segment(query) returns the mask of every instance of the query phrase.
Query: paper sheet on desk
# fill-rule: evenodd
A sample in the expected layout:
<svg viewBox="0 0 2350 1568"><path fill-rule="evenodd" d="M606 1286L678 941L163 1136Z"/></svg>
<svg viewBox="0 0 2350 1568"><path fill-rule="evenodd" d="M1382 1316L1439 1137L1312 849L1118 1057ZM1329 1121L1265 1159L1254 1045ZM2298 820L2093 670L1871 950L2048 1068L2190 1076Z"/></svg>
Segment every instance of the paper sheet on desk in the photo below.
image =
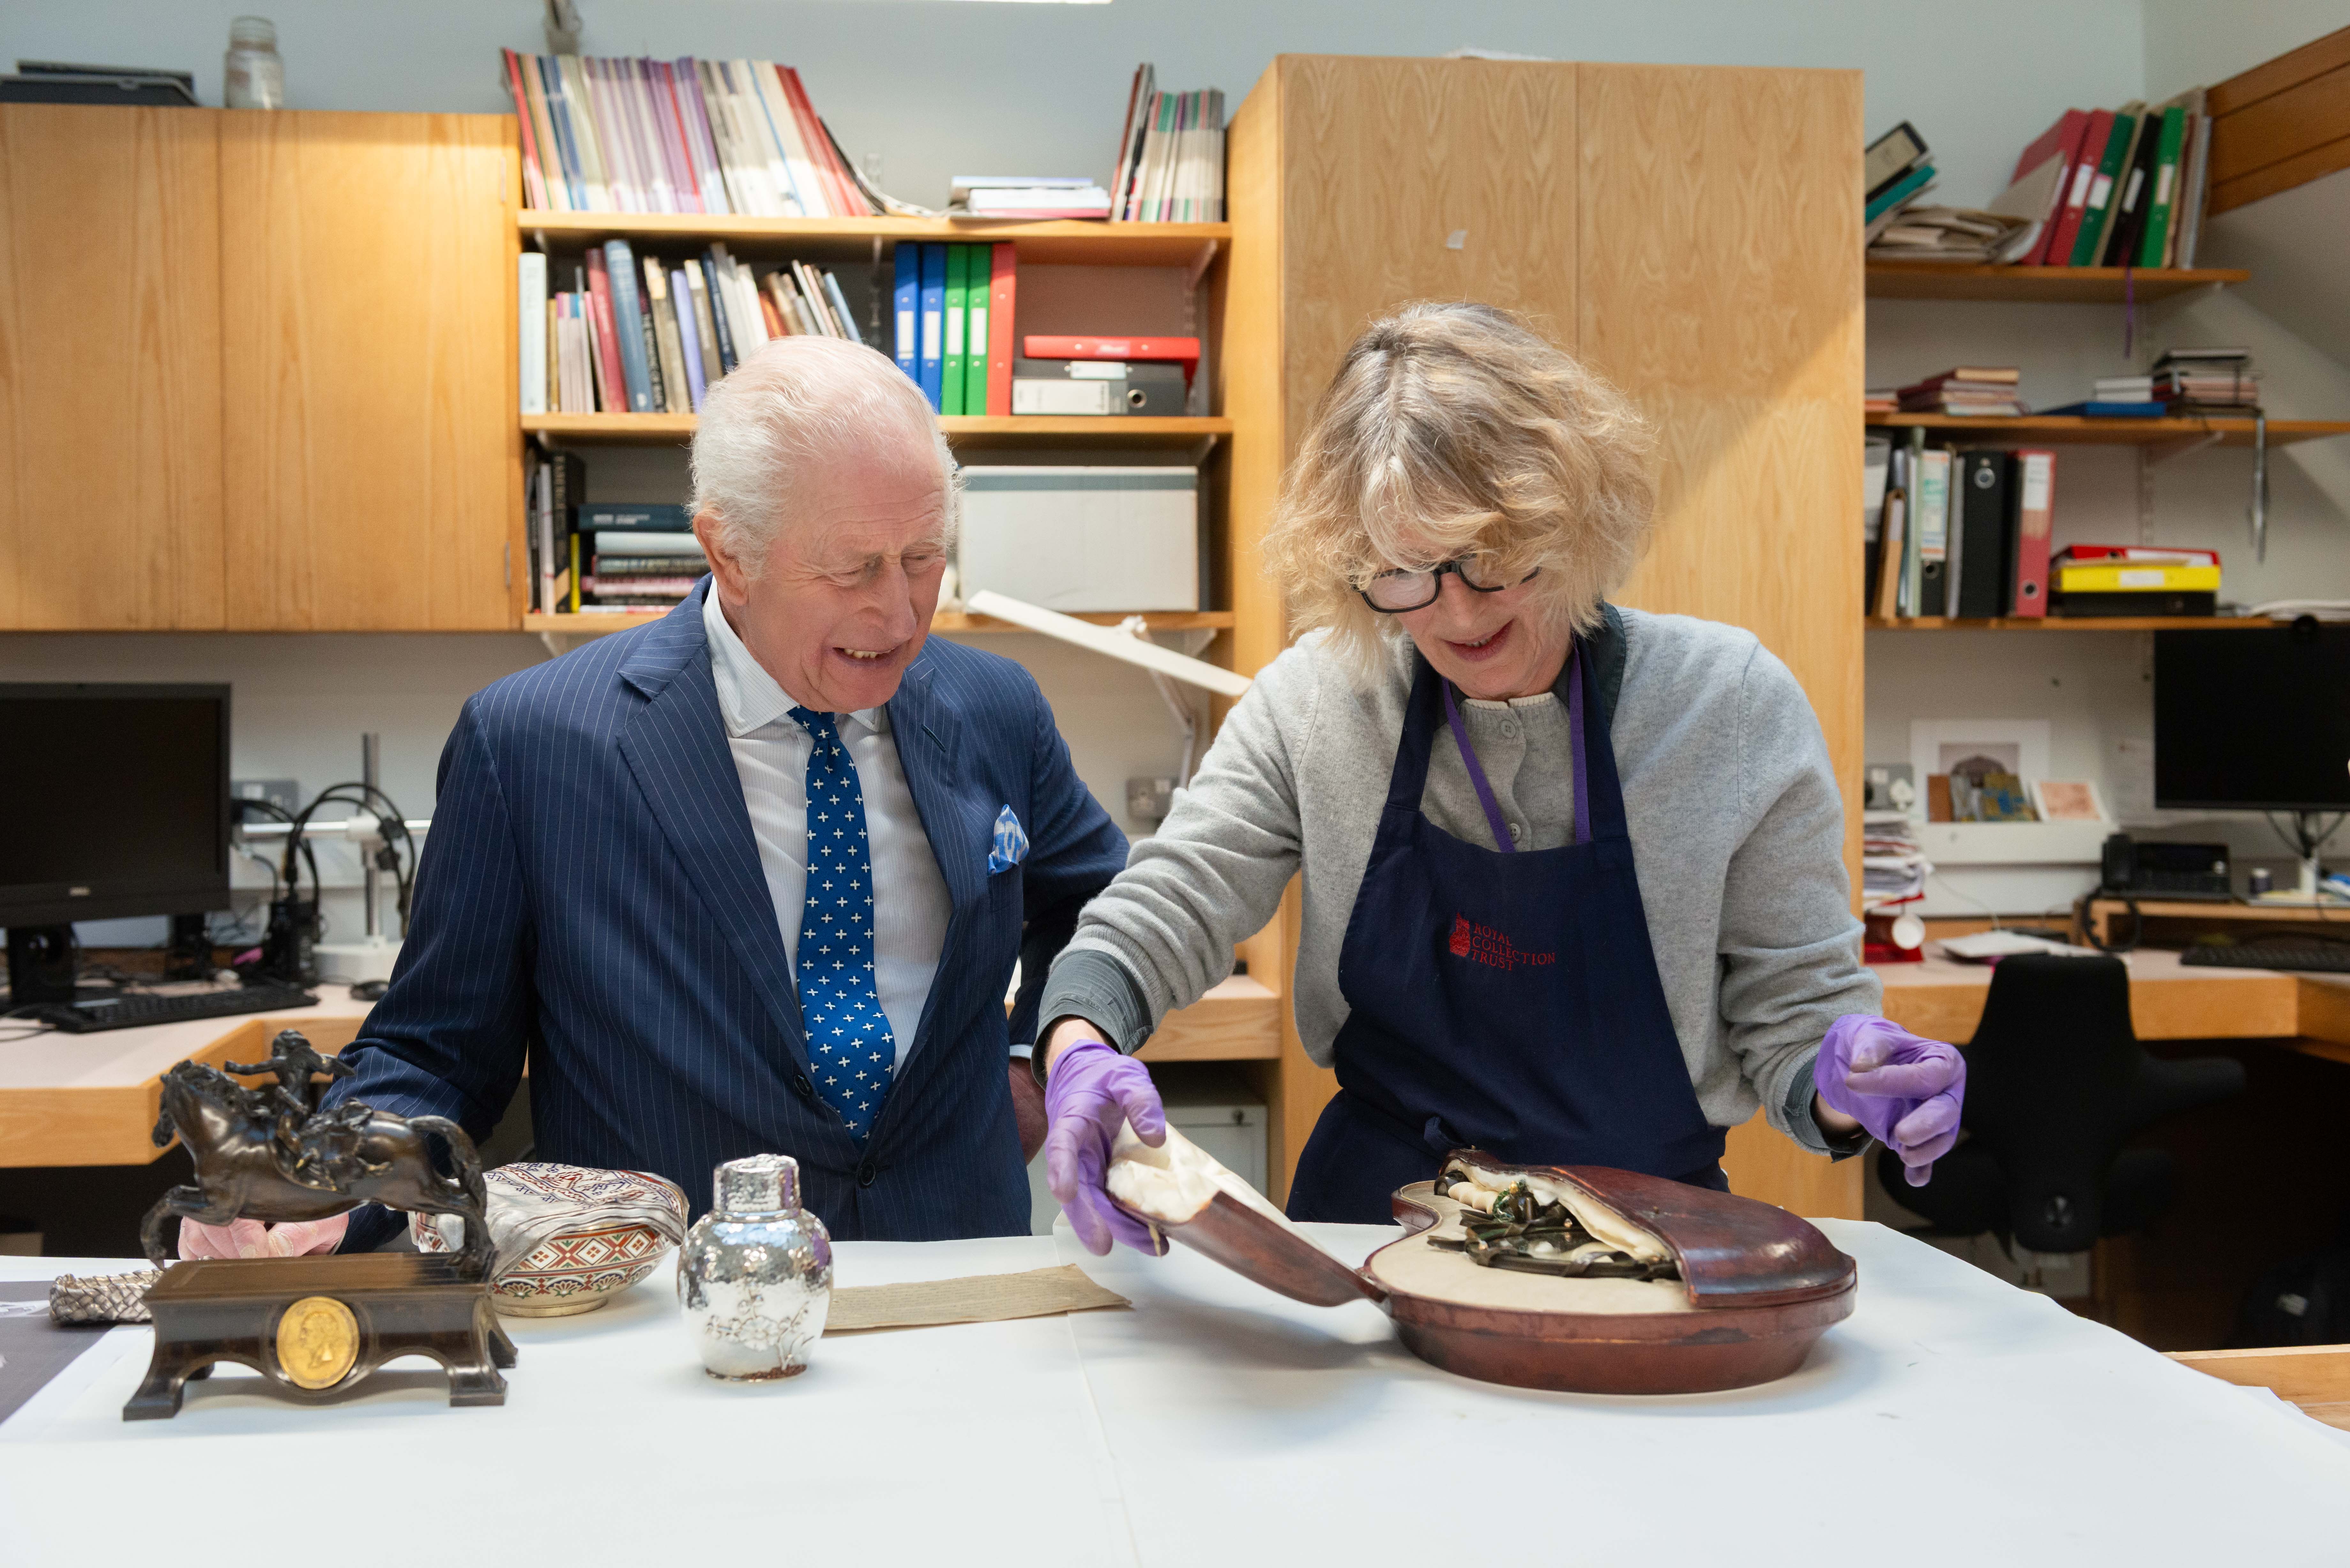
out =
<svg viewBox="0 0 2350 1568"><path fill-rule="evenodd" d="M1130 1305L1127 1299L1093 1282L1076 1266L1065 1265L1020 1272L834 1289L826 1323L826 1334L1016 1319Z"/></svg>
<svg viewBox="0 0 2350 1568"><path fill-rule="evenodd" d="M50 1287L47 1281L0 1281L0 1422L5 1420L107 1334L109 1324L60 1326L50 1321L47 1303Z"/></svg>

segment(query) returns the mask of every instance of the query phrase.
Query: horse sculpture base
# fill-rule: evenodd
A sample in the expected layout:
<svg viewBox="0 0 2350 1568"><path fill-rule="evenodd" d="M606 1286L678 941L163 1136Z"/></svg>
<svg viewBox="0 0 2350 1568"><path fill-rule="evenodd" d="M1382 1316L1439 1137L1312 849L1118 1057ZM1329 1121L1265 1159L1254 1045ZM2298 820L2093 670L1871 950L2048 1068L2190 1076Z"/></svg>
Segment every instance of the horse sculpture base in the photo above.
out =
<svg viewBox="0 0 2350 1568"><path fill-rule="evenodd" d="M273 1392L309 1404L340 1398L385 1363L418 1354L440 1361L447 1370L452 1406L502 1405L506 1386L498 1368L515 1366L516 1349L494 1319L484 1278L470 1274L453 1259L390 1253L356 1256L184 1262L172 1264L146 1297L154 1322L155 1345L147 1376L122 1411L126 1420L171 1418L180 1411L184 1383L207 1376L213 1365L225 1360L254 1367Z"/></svg>

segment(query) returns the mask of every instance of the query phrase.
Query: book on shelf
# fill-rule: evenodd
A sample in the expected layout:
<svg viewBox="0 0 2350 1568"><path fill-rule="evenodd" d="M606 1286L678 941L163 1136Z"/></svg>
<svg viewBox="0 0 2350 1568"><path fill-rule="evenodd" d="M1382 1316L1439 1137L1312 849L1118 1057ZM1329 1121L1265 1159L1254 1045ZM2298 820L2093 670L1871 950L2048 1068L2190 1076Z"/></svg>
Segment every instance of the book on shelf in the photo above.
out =
<svg viewBox="0 0 2350 1568"><path fill-rule="evenodd" d="M798 334L862 340L837 278L799 262L753 265L733 257L722 243L676 260L636 254L629 241L615 239L590 248L572 272L572 286L534 306L525 254L522 339L524 358L543 357L539 383L549 390L543 407L530 407L532 376L524 375L525 412L682 414L698 411L709 389L744 356L771 340Z"/></svg>
<svg viewBox="0 0 2350 1568"><path fill-rule="evenodd" d="M1016 247L1009 242L972 244L900 242L894 247L891 288L895 363L919 386L935 411L944 416L1008 415L1013 412L1010 348L1017 289Z"/></svg>
<svg viewBox="0 0 2350 1568"><path fill-rule="evenodd" d="M2137 117L2119 183L2114 195L2106 230L2093 265L2114 266L2133 266L2144 232L2152 192L2152 162L2158 142L2159 118L2156 114L2141 113Z"/></svg>
<svg viewBox="0 0 2350 1568"><path fill-rule="evenodd" d="M2018 396L2021 372L2014 367L1980 367L1961 366L1899 389L1899 409L1907 412L1927 412L1971 417L2014 417L2029 411Z"/></svg>
<svg viewBox="0 0 2350 1568"><path fill-rule="evenodd" d="M1890 619L1899 614L1899 587L1906 546L1907 495L1898 486L1887 486L1878 530L1878 546L1869 562L1870 575L1866 582L1865 601L1877 617Z"/></svg>
<svg viewBox="0 0 2350 1568"><path fill-rule="evenodd" d="M1110 216L1112 199L1109 192L1088 176L991 176L956 175L951 180L948 215L1005 220L1101 220Z"/></svg>
<svg viewBox="0 0 2350 1568"><path fill-rule="evenodd" d="M1913 528L1915 545L1908 569L1908 614L1927 616L1947 615L1948 555L1951 454L1948 450L1926 450L1917 455L1918 504Z"/></svg>
<svg viewBox="0 0 2350 1568"><path fill-rule="evenodd" d="M1866 251L1871 257L1887 260L1918 260L1966 265L1985 265L2002 259L2031 226L2029 220L1991 211L1936 207L1908 207L1875 234Z"/></svg>
<svg viewBox="0 0 2350 1568"><path fill-rule="evenodd" d="M2260 411L2260 374L2252 366L2250 351L2240 348L2168 348L2157 361L2150 377L2151 396L2171 412L2248 415Z"/></svg>
<svg viewBox="0 0 2350 1568"><path fill-rule="evenodd" d="M1164 93L1157 89L1154 66L1140 65L1133 78L1117 167L1109 189L1109 214L1114 220L1193 223L1223 221L1224 213L1224 103L1221 88Z"/></svg>
<svg viewBox="0 0 2350 1568"><path fill-rule="evenodd" d="M2013 504L2011 514L2010 582L2002 613L2010 617L2034 618L2045 617L2048 606L2048 580L2057 453L2048 449L2020 449L2013 451Z"/></svg>
<svg viewBox="0 0 2350 1568"><path fill-rule="evenodd" d="M944 416L953 417L964 415L968 369L967 336L971 253L977 247L957 244L946 246L943 298L941 368L938 410Z"/></svg>
<svg viewBox="0 0 2350 1568"><path fill-rule="evenodd" d="M1868 144L1864 154L1864 187L1866 198L1873 199L1895 185L1904 175L1928 157L1928 145L1906 119Z"/></svg>
<svg viewBox="0 0 2350 1568"><path fill-rule="evenodd" d="M519 381L520 411L525 414L545 414L549 409L550 333L554 324L548 311L548 261L543 252L523 251L518 257Z"/></svg>
<svg viewBox="0 0 2350 1568"><path fill-rule="evenodd" d="M2001 202L2015 200L2026 209L2037 205L2037 213L2024 213L2037 219L2035 231L2012 259L2032 265L2043 262L2068 210L2070 195L2079 179L2076 171L2088 117L2079 110L2068 110L2022 151ZM2040 191L2037 202L2022 201L2022 192Z"/></svg>
<svg viewBox="0 0 2350 1568"><path fill-rule="evenodd" d="M1864 244L1872 257L1972 264L2132 267L2193 267L2208 204L2210 116L2199 88L2152 106L2133 99L2112 109L2067 109L2022 150L2005 191L1980 208L1925 203L1937 178L1930 153L1907 121L1870 146L1865 155Z"/></svg>
<svg viewBox="0 0 2350 1568"><path fill-rule="evenodd" d="M2046 409L2040 411L2044 415L2051 417L2097 418L2160 418L2168 411L2164 403L2150 400L2092 399Z"/></svg>
<svg viewBox="0 0 2350 1568"><path fill-rule="evenodd" d="M502 50L507 89L515 101L522 146L525 201L535 210L824 218L865 217L887 211L920 212L881 196L850 170L795 68L763 60L543 56Z"/></svg>
<svg viewBox="0 0 2350 1568"><path fill-rule="evenodd" d="M2207 567L2216 570L2221 566L2219 551L2208 548L2141 545L2116 545L2091 544L2070 544L2055 558L2064 566L2113 566L2135 563Z"/></svg>
<svg viewBox="0 0 2350 1568"><path fill-rule="evenodd" d="M2211 550L2087 545L2073 545L2057 554L2052 563L2054 599L2065 614L2075 616L2197 616L2215 614L2221 576L2219 554Z"/></svg>
<svg viewBox="0 0 2350 1568"><path fill-rule="evenodd" d="M2055 454L2044 449L1943 451L1924 446L1921 429L1890 452L1882 503L1864 532L1865 605L1877 618L2041 617L2047 612ZM1865 479L1865 494L1876 482Z"/></svg>
<svg viewBox="0 0 2350 1568"><path fill-rule="evenodd" d="M2008 593L2009 507L2013 480L2012 455L2003 450L1970 449L1954 454L1947 593L1948 614L1958 618L1989 618L2001 615Z"/></svg>
<svg viewBox="0 0 2350 1568"><path fill-rule="evenodd" d="M2076 180L2081 194L2066 236L2050 249L2050 265L2093 265L2101 251L2126 157L2143 106L2134 100L2113 111L2096 110L2090 115Z"/></svg>
<svg viewBox="0 0 2350 1568"><path fill-rule="evenodd" d="M2204 89L2195 88L2154 105L2133 99L2110 109L2068 109L2053 127L2027 146L2016 167L2017 180L2054 155L2064 158L2063 196L2040 250L2015 259L2049 265L2189 269L2195 265L2208 202L2210 119Z"/></svg>
<svg viewBox="0 0 2350 1568"><path fill-rule="evenodd" d="M525 496L531 523L527 538L532 609L544 612L563 611L577 607L572 547L577 512L586 483L585 462L575 452L534 452L530 458Z"/></svg>

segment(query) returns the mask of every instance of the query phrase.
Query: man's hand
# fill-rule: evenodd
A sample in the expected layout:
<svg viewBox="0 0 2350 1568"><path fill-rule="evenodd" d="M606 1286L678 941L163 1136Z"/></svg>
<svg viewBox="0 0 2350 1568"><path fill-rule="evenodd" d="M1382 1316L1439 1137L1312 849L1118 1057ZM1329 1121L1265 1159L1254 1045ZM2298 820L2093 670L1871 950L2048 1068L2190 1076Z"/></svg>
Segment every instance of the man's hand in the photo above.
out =
<svg viewBox="0 0 2350 1568"><path fill-rule="evenodd" d="M333 1251L342 1240L349 1222L348 1211L318 1221L281 1223L265 1227L261 1220L237 1220L225 1226L210 1226L186 1218L182 1220L179 1249L182 1259L227 1259L297 1256Z"/></svg>
<svg viewBox="0 0 2350 1568"><path fill-rule="evenodd" d="M1009 1064L1009 1082L1024 1165L1033 1160L1046 1139L1048 1124L1045 1093L1026 1059L1013 1059Z"/></svg>
<svg viewBox="0 0 2350 1568"><path fill-rule="evenodd" d="M1165 1113L1146 1069L1099 1038L1099 1032L1080 1019L1063 1020L1050 1033L1045 1099L1049 1126L1045 1145L1048 1185L1082 1243L1096 1255L1107 1254L1114 1240L1157 1256L1164 1248L1150 1228L1117 1207L1103 1184L1110 1150L1121 1125L1130 1124L1143 1142L1156 1147L1165 1137Z"/></svg>
<svg viewBox="0 0 2350 1568"><path fill-rule="evenodd" d="M1847 1014L1835 1021L1825 1037L1814 1065L1814 1085L1819 1100L1841 1118L1847 1118L1892 1148L1903 1162L1909 1186L1925 1186L1934 1162L1950 1150L1960 1131L1965 1081L1965 1060L1952 1045L1914 1035L1875 1014Z"/></svg>

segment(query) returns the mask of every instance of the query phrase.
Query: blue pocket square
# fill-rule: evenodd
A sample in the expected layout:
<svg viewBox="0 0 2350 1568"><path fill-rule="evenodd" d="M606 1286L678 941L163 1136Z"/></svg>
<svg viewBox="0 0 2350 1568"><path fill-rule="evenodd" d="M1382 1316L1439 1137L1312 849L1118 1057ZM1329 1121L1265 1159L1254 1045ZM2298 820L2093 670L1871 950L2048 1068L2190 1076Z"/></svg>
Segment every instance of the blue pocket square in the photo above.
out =
<svg viewBox="0 0 2350 1568"><path fill-rule="evenodd" d="M1029 848L1029 841L1015 814L1007 804L1000 813L993 826L993 846L987 861L987 872L992 876L1009 869L1024 860Z"/></svg>

